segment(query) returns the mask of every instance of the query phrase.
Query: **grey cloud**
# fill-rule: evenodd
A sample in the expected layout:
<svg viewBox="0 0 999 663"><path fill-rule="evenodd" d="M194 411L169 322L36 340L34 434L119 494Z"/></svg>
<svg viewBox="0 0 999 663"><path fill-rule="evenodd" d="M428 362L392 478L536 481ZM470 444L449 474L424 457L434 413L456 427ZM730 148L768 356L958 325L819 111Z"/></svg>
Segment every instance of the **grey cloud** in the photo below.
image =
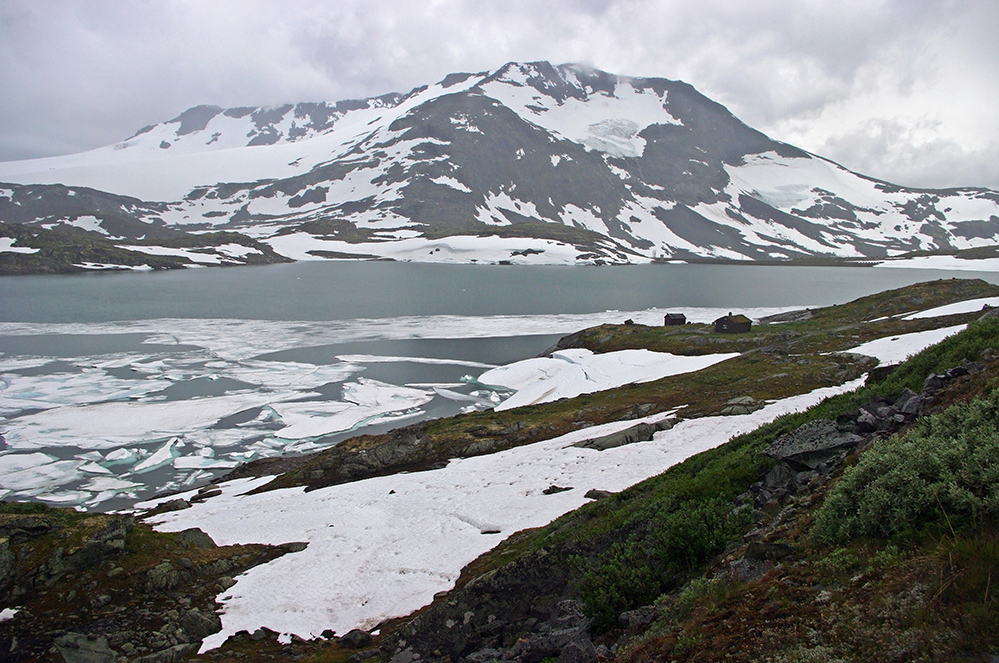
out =
<svg viewBox="0 0 999 663"><path fill-rule="evenodd" d="M924 142L914 134L921 128L890 120L877 119L865 122L853 132L830 138L823 146L821 153L832 160L848 163L853 170L906 186L932 188L974 186L995 188L995 184L999 179L999 142L990 140L977 149L969 150L952 140L938 138Z"/></svg>
<svg viewBox="0 0 999 663"><path fill-rule="evenodd" d="M992 1L870 0L815 1L763 0L747 3L724 0L510 0L506 2L363 0L277 2L273 0L180 0L138 3L122 0L39 0L0 6L0 160L79 151L123 139L142 126L168 119L195 105L271 105L372 96L431 83L454 71L483 71L513 60L580 62L618 73L683 79L730 108L747 123L767 131L797 123L815 123L812 150L828 147L848 166L861 171L868 164L905 167L899 150L888 144L882 160L849 135L865 135L862 127L827 126L828 109L875 90L888 90L899 103L917 103L910 91L947 80L946 67L960 67L960 75L990 91L998 88L999 46L993 36L999 24ZM921 146L925 181L949 181L954 158L945 138ZM961 148L975 164L999 138L995 126L981 135L981 149ZM859 122L894 119L888 108L871 108ZM966 89L953 103L972 104L976 91ZM987 176L987 184L999 187L999 175Z"/></svg>

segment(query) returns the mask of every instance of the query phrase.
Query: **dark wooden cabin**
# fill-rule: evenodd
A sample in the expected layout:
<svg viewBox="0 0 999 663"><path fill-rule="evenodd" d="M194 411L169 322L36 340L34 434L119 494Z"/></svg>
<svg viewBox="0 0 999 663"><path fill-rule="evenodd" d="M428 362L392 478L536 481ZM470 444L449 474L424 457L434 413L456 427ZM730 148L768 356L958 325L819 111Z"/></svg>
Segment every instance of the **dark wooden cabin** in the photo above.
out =
<svg viewBox="0 0 999 663"><path fill-rule="evenodd" d="M742 333L750 331L752 322L749 318L741 314L734 315L730 312L727 316L724 316L714 321L715 331L718 333Z"/></svg>
<svg viewBox="0 0 999 663"><path fill-rule="evenodd" d="M664 322L665 326L677 326L686 324L686 318L684 314L680 313L667 313L664 317Z"/></svg>

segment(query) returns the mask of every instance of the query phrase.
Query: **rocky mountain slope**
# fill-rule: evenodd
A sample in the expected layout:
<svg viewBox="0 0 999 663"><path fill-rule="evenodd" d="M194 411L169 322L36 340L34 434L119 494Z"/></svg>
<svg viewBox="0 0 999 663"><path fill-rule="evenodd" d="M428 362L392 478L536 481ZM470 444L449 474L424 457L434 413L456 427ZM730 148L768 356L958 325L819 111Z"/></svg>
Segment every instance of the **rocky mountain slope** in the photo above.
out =
<svg viewBox="0 0 999 663"><path fill-rule="evenodd" d="M198 106L165 123L147 127L125 142L78 155L0 164L0 208L0 222L48 228L72 227L114 238L154 237L167 229L194 232L225 230L246 233L293 259L385 257L421 261L541 263L621 263L668 259L788 260L809 257L876 259L914 251L968 249L995 244L999 235L999 193L983 189L914 190L867 178L754 130L685 83L659 78L629 78L583 67L536 62L508 64L492 72L454 75L407 93L351 102L288 105L271 109Z"/></svg>

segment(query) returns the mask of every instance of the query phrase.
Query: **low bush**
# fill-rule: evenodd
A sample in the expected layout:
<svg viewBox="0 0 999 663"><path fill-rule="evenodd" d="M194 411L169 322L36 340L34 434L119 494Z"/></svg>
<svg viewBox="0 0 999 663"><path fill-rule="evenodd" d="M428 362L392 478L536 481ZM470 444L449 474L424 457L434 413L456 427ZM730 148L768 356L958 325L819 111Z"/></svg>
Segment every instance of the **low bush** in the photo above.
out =
<svg viewBox="0 0 999 663"><path fill-rule="evenodd" d="M813 535L818 543L843 544L859 537L903 538L915 535L933 523L941 524L950 530L999 520L999 389L986 398L952 406L942 413L924 418L906 433L878 443L862 455L856 465L846 470L843 477L829 493L815 520Z"/></svg>

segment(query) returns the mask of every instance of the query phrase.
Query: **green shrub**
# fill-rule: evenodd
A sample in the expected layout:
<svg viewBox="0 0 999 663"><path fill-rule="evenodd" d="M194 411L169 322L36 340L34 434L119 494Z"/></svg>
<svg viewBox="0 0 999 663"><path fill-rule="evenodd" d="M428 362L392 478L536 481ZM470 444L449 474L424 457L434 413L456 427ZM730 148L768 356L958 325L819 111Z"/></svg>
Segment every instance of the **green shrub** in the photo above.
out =
<svg viewBox="0 0 999 663"><path fill-rule="evenodd" d="M620 613L636 606L650 603L661 594L674 586L678 577L696 569L722 550L735 535L745 529L747 515L734 514L729 500L715 499L673 501L670 509L664 509L647 522L646 526L625 541L613 544L604 554L591 563L580 582L580 594L590 614L595 617L598 627L606 627L615 623Z"/></svg>
<svg viewBox="0 0 999 663"><path fill-rule="evenodd" d="M859 537L894 538L916 534L934 522L952 529L999 518L999 393L998 389L987 398L953 406L940 414L923 418L906 434L880 442L862 455L856 465L847 469L816 515L813 535L819 543L843 544Z"/></svg>

